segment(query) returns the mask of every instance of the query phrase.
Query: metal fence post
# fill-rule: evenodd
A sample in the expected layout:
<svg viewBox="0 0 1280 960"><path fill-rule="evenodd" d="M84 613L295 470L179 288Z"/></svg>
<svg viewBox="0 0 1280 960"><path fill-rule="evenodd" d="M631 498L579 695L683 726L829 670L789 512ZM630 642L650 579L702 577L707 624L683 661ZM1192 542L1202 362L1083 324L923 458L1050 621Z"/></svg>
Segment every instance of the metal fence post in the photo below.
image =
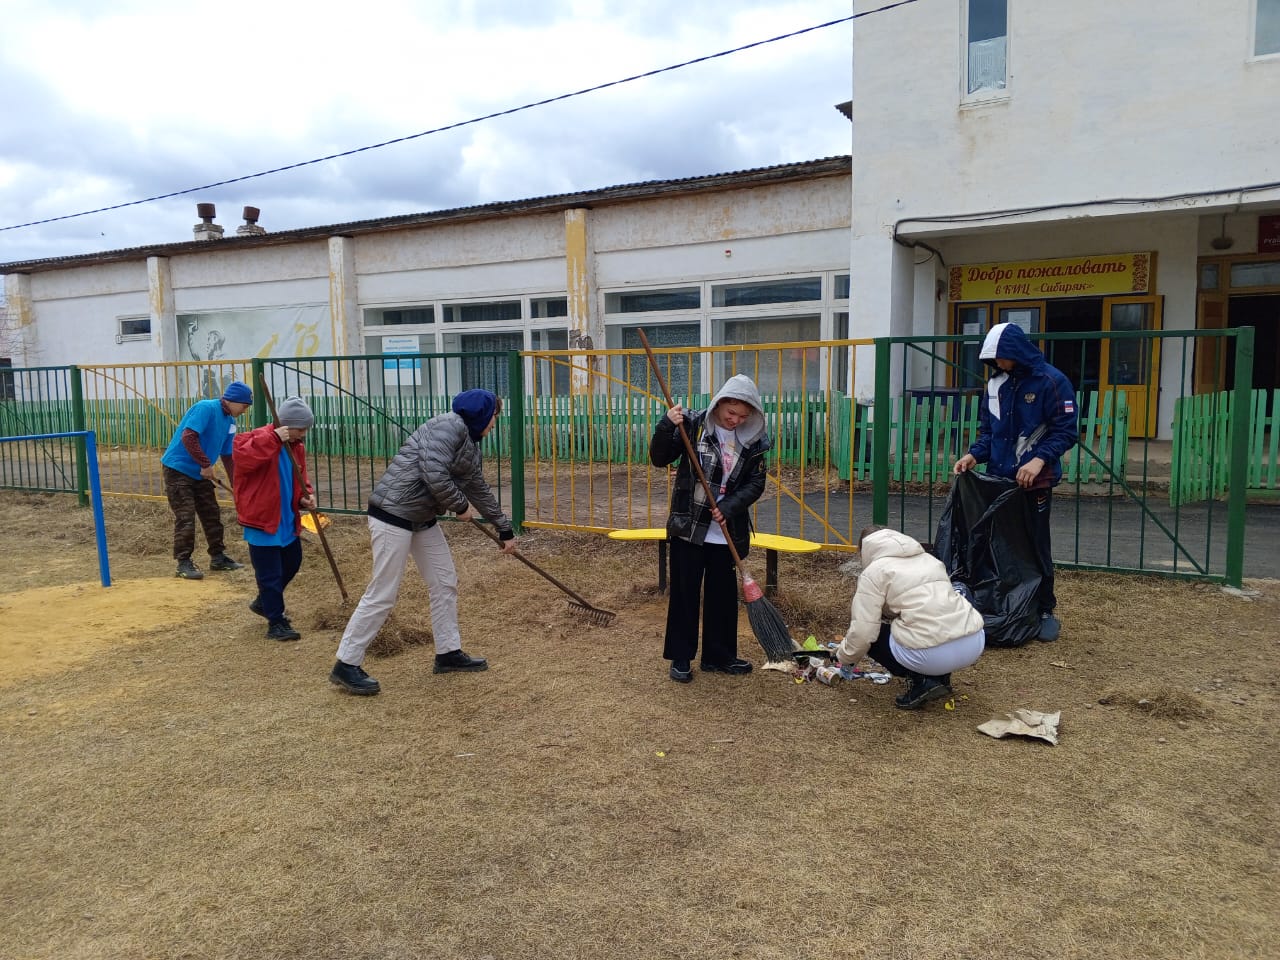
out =
<svg viewBox="0 0 1280 960"><path fill-rule="evenodd" d="M87 507L90 502L88 489L89 477L87 459L87 449L84 436L86 429L86 420L83 391L83 384L80 367L72 364L69 368L69 374L72 408L72 430L81 434L75 440L77 455L77 493L79 506Z"/></svg>
<svg viewBox="0 0 1280 960"><path fill-rule="evenodd" d="M1243 585L1244 547L1249 466L1249 447L1252 404L1252 379L1254 356L1254 328L1241 326L1236 332L1234 375L1235 379L1232 397L1230 466L1228 496L1228 517L1225 576L1228 585L1239 588Z"/></svg>
<svg viewBox="0 0 1280 960"><path fill-rule="evenodd" d="M889 516L888 506L890 473L888 460L890 445L891 409L890 388L891 362L891 342L889 338L876 338L874 401L872 413L872 454L871 473L873 488L872 519L874 524L887 525Z"/></svg>
<svg viewBox="0 0 1280 960"><path fill-rule="evenodd" d="M511 426L509 439L510 461L510 495L511 521L516 531L520 531L525 517L525 449L523 361L519 353L512 350L508 357L509 369L509 411L508 422Z"/></svg>
<svg viewBox="0 0 1280 960"><path fill-rule="evenodd" d="M265 365L263 358L251 358L251 381L249 385L253 396L251 420L254 428L266 425L269 421L264 392L262 388L264 369Z"/></svg>

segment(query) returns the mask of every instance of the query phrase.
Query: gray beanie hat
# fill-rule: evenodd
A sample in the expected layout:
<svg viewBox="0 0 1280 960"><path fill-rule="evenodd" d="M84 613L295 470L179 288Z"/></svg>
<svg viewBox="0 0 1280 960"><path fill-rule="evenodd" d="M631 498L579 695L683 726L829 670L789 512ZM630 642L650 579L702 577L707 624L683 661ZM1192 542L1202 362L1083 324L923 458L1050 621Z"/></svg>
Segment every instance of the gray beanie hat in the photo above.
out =
<svg viewBox="0 0 1280 960"><path fill-rule="evenodd" d="M314 424L314 414L306 403L300 397L290 396L281 402L277 410L279 421L282 426L293 428L311 428Z"/></svg>

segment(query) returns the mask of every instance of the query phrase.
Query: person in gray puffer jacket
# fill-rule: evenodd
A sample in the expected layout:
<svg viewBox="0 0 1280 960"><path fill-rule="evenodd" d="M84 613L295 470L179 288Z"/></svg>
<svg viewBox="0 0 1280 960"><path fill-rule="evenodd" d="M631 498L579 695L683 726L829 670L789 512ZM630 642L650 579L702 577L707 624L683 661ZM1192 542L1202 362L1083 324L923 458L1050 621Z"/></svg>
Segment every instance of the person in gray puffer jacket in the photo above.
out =
<svg viewBox="0 0 1280 960"><path fill-rule="evenodd" d="M657 425L650 445L650 462L661 468L679 460L674 480L666 535L670 546L671 584L663 657L671 662L669 673L673 680L684 683L692 681L691 659L697 653L700 606L702 625L701 670L739 675L751 672L751 663L737 656L738 594L736 568L721 526L722 520L740 557L748 555L751 529L749 509L762 495L766 484L765 455L771 446L757 386L749 377L739 374L730 378L715 396L708 410L686 414L681 405L674 405ZM704 488L692 469L677 426L683 423L717 502L709 503Z"/></svg>
<svg viewBox="0 0 1280 960"><path fill-rule="evenodd" d="M371 580L344 632L329 680L355 694L377 694L381 686L361 668L368 647L394 606L410 555L427 585L436 654L433 673L486 670L486 659L468 656L462 649L457 617L458 579L448 545L436 518L452 511L464 522L481 515L498 529L503 553L515 552L514 530L484 478L479 441L493 429L502 404L490 390L466 390L453 399L452 412L438 415L419 427L404 443L371 493L368 510L373 559Z"/></svg>

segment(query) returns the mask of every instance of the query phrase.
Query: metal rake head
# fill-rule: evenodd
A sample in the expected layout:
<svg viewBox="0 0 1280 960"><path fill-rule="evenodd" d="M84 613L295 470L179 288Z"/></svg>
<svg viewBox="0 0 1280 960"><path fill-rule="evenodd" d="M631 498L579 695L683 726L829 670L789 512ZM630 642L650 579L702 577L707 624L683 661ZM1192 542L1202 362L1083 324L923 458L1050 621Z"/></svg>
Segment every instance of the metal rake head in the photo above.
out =
<svg viewBox="0 0 1280 960"><path fill-rule="evenodd" d="M574 615L586 620L591 623L600 626L609 626L616 617L616 613L577 602L572 600L568 602L569 609Z"/></svg>

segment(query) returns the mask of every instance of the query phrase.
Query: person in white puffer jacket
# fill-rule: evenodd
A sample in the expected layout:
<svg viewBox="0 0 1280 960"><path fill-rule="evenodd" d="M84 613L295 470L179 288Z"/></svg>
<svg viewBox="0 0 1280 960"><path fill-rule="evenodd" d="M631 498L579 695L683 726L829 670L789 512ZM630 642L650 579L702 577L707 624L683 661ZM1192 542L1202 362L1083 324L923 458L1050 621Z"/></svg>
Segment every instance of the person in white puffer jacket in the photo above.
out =
<svg viewBox="0 0 1280 960"><path fill-rule="evenodd" d="M900 532L879 525L863 529L860 541L862 570L851 606L851 622L835 653L842 664L854 664L868 654L892 674L909 680L908 691L894 700L901 709L918 709L931 700L951 696L950 673L977 662L986 643L982 616L951 581L942 562L926 551L919 542Z"/></svg>

